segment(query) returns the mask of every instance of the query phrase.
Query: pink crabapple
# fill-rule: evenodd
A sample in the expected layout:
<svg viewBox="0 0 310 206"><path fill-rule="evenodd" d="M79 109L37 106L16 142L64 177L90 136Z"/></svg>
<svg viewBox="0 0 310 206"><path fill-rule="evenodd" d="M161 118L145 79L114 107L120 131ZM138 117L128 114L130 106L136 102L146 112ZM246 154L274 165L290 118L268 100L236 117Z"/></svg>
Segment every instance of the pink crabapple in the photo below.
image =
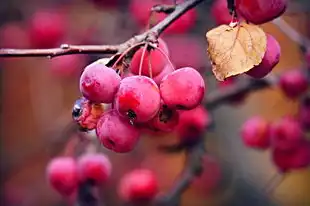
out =
<svg viewBox="0 0 310 206"><path fill-rule="evenodd" d="M239 14L246 20L254 24L263 24L268 22L282 15L285 11L286 10L288 1L286 0L235 0L236 9L238 13Z"/></svg>
<svg viewBox="0 0 310 206"><path fill-rule="evenodd" d="M276 148L272 151L272 158L274 163L281 172L289 172L290 170L297 169L301 169L306 168L310 166L310 142L309 142L305 140L304 141L300 143L298 147L293 149L294 150L283 150Z"/></svg>
<svg viewBox="0 0 310 206"><path fill-rule="evenodd" d="M162 103L159 111L156 116L152 119L150 120L149 124L150 128L158 131L169 132L170 132L178 125L179 115L179 114L177 110L168 108L167 105L166 105Z"/></svg>
<svg viewBox="0 0 310 206"><path fill-rule="evenodd" d="M158 87L154 81L148 77L144 76L133 76L124 78L121 82L120 86L115 98L115 107L119 114L127 118L132 122L140 123L147 122L155 116L159 110L160 106L160 95Z"/></svg>
<svg viewBox="0 0 310 206"><path fill-rule="evenodd" d="M272 35L268 34L266 34L267 38L267 48L261 63L257 66L254 67L245 74L247 74L252 77L257 78L262 78L264 77L271 72L274 67L278 64L280 60L281 50L280 44L278 42Z"/></svg>
<svg viewBox="0 0 310 206"><path fill-rule="evenodd" d="M288 98L294 99L299 97L304 94L307 90L308 88L308 84L307 77L299 70L291 70L293 71L289 71L281 75L279 85L280 83L280 87L284 93Z"/></svg>
<svg viewBox="0 0 310 206"><path fill-rule="evenodd" d="M290 150L300 146L300 142L304 141L304 135L301 127L298 121L295 119L291 117L284 117L272 124L271 129L271 141L272 147L277 148L281 150Z"/></svg>
<svg viewBox="0 0 310 206"><path fill-rule="evenodd" d="M59 46L60 42L64 38L65 34L67 21L65 16L64 14L59 12L60 11L45 11L41 10L34 13L30 20L29 33L29 35L30 39L34 48L48 48L55 47Z"/></svg>
<svg viewBox="0 0 310 206"><path fill-rule="evenodd" d="M144 56L143 55L144 47L143 47L136 51L136 52L133 57L130 64L130 71L134 74L138 75L140 72L140 68L141 58L142 60L141 74L148 77L153 76L151 77L158 75L164 68L167 62L166 58L165 58L161 52L155 49L147 50L145 51ZM143 60L142 57L142 55L143 56Z"/></svg>
<svg viewBox="0 0 310 206"><path fill-rule="evenodd" d="M80 78L80 90L84 97L93 102L98 103L112 103L114 99L116 93L119 87L121 79L114 69L108 67L103 64L97 63L96 62L87 66L84 70Z"/></svg>
<svg viewBox="0 0 310 206"><path fill-rule="evenodd" d="M74 159L70 157L58 157L53 159L49 162L49 163L47 167L47 177L50 184L53 188L61 194L65 196L69 196L73 194L77 188L78 182L77 167L76 163Z"/></svg>
<svg viewBox="0 0 310 206"><path fill-rule="evenodd" d="M174 108L188 110L193 109L201 103L204 96L205 90L205 85L203 77L194 69L190 67L185 67L177 70L165 76L162 80L160 84L160 91L161 97L166 105L171 108Z"/></svg>
<svg viewBox="0 0 310 206"><path fill-rule="evenodd" d="M241 128L241 136L244 144L247 146L251 148L260 149L267 149L270 145L270 123L266 120L258 116L255 116L245 121Z"/></svg>
<svg viewBox="0 0 310 206"><path fill-rule="evenodd" d="M123 200L130 201L145 200L149 200L151 199L157 194L158 190L158 183L157 179L154 174L151 170L143 169L136 169L127 174L124 175L120 181L118 192L119 190L119 195Z"/></svg>
<svg viewBox="0 0 310 206"><path fill-rule="evenodd" d="M203 106L199 105L199 106L191 110L185 111L179 111L179 122L175 130L179 137L182 141L195 141L197 137L199 137L211 123L211 118L208 112Z"/></svg>
<svg viewBox="0 0 310 206"><path fill-rule="evenodd" d="M160 84L162 80L166 75L171 73L175 70L173 66L170 64L166 64L166 65L162 71L157 76L153 77L153 79L157 85L161 85Z"/></svg>
<svg viewBox="0 0 310 206"><path fill-rule="evenodd" d="M109 177L111 173L111 167L112 169L111 163L107 156L103 154L96 153L92 154L93 153L87 153L89 154L84 154L78 158L77 162L77 166L79 181L84 182L88 180L92 180L96 185L100 185L106 182Z"/></svg>
<svg viewBox="0 0 310 206"><path fill-rule="evenodd" d="M124 118L119 115L116 110L110 110L105 112L99 120L96 129L96 133L100 141L106 148L119 153L124 153L132 151L135 147L138 142L140 136L140 132L137 128L132 125Z"/></svg>

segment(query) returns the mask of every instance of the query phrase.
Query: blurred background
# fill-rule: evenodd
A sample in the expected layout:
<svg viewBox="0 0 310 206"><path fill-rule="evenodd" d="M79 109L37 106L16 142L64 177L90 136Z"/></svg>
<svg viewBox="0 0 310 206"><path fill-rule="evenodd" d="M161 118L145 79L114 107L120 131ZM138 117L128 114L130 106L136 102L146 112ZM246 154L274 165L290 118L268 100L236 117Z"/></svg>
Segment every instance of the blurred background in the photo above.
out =
<svg viewBox="0 0 310 206"><path fill-rule="evenodd" d="M72 145L76 144L79 135L71 131L71 110L74 102L80 95L78 86L79 76L85 66L103 56L89 55L71 55L51 59L43 58L0 58L1 94L1 134L1 205L8 206L53 206L67 205L65 200L50 188L46 180L45 169L48 162L53 156L68 152L62 149L67 139L73 136ZM269 120L275 120L287 114L296 114L299 103L287 99L276 87L249 94L242 102L219 107L212 112L215 126L206 133L207 137L206 146L209 153L218 160L218 164L210 166L210 179L205 183L212 185L204 189L190 188L182 198L182 205L187 206L219 205L228 206L267 206L271 205L292 206L310 206L310 170L301 170L290 173L280 185L271 193L264 192L264 188L277 171L271 162L269 152L258 152L247 148L242 144L239 134L240 125L250 116L259 115ZM57 46L62 43L75 44L114 44L122 42L146 29L149 15L150 4L145 0L6 0L0 0L0 48L47 48ZM184 162L184 154L166 154L157 150L158 144L168 144L177 141L173 135L154 137L144 137L134 151L128 154L115 154L103 149L102 151L111 157L113 168L112 177L102 190L103 200L107 206L121 205L117 196L117 184L122 175L133 168L142 167L151 169L159 176L161 192L168 190L182 169ZM211 28L216 26L216 19L211 10L211 4L207 1L193 11L191 20L182 20L189 24L169 29L161 36L168 45L172 61L177 67L192 66L205 74L209 92L217 88L217 83L212 75L206 52L206 44L205 33ZM273 71L273 74L303 66L303 58L298 45L271 23L263 24L264 30L274 36L279 41L282 51L281 61ZM291 0L288 10L282 18L295 29L310 38L310 0ZM155 2L171 4L172 0L154 0L151 5ZM152 18L153 23L163 17L157 16ZM224 15L225 11L219 12Z"/></svg>

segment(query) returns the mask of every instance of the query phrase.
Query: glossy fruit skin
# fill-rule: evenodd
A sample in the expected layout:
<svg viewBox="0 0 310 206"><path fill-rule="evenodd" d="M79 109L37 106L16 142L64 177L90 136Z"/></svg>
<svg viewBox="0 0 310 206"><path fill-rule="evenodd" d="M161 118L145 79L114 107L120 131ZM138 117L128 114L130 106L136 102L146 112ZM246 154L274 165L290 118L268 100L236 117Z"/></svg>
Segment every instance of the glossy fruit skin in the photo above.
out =
<svg viewBox="0 0 310 206"><path fill-rule="evenodd" d="M145 76L151 77L158 75L164 68L167 62L166 58L159 51L155 49L156 50L147 51L144 53L142 66L141 70L141 74ZM131 61L130 66L130 71L134 74L139 75L140 64L143 53L144 47L142 47L135 53ZM148 66L151 65L151 67Z"/></svg>
<svg viewBox="0 0 310 206"><path fill-rule="evenodd" d="M124 153L132 151L135 147L138 142L140 135L140 133L138 129L132 125L124 118L118 115L118 112L114 110L111 110L104 113L102 117L98 121L96 129L96 133L100 141L106 148L119 153Z"/></svg>
<svg viewBox="0 0 310 206"><path fill-rule="evenodd" d="M157 114L154 118L150 120L149 124L148 124L150 128L155 130L156 131L170 132L178 125L179 119L179 113L177 110L169 108L164 104L162 102L160 109Z"/></svg>
<svg viewBox="0 0 310 206"><path fill-rule="evenodd" d="M212 5L211 9L211 13L217 25L225 24L229 24L232 20L233 19L231 13L230 15L227 3L227 0L215 0Z"/></svg>
<svg viewBox="0 0 310 206"><path fill-rule="evenodd" d="M87 66L84 70L80 78L80 90L84 97L93 102L98 103L112 103L114 99L116 93L120 84L121 79L119 75L115 71L114 69L107 67L103 64L100 64L95 62Z"/></svg>
<svg viewBox="0 0 310 206"><path fill-rule="evenodd" d="M77 161L77 166L79 181L83 182L91 180L94 184L99 185L100 185L106 182L109 177L111 173L112 166L110 161L106 155L98 153L97 154L87 153L79 157Z"/></svg>
<svg viewBox="0 0 310 206"><path fill-rule="evenodd" d="M309 141L304 141L298 146L300 147L295 148L292 150L288 150L274 149L272 153L272 158L274 163L281 172L289 172L290 170L297 169L301 169L306 168L310 166L310 145Z"/></svg>
<svg viewBox="0 0 310 206"><path fill-rule="evenodd" d="M156 115L159 110L160 106L160 95L158 87L155 82L151 79L145 76L132 76L130 77L124 78L121 82L120 86L115 98L115 108L119 113L121 115L127 118L131 121L138 123L146 122L152 119Z"/></svg>
<svg viewBox="0 0 310 206"><path fill-rule="evenodd" d="M37 11L32 17L30 21L29 32L29 37L31 41L34 48L50 48L59 46L61 42L64 37L66 29L66 19L64 15L57 11Z"/></svg>
<svg viewBox="0 0 310 206"><path fill-rule="evenodd" d="M202 105L199 106L191 110L185 111L179 111L179 122L175 130L179 137L182 141L195 141L207 128L211 123L211 118L208 112Z"/></svg>
<svg viewBox="0 0 310 206"><path fill-rule="evenodd" d="M205 85L204 80L200 74L194 69L190 67L185 67L177 70L165 76L162 80L160 87L160 93L162 98L164 102L168 107L173 108L188 110L193 109L198 106L201 102L204 96L205 90Z"/></svg>
<svg viewBox="0 0 310 206"><path fill-rule="evenodd" d="M300 142L304 140L303 132L299 123L299 122L291 117L284 117L278 121L273 124L272 123L271 132L271 143L273 148L277 148L283 150L290 150L300 146Z"/></svg>
<svg viewBox="0 0 310 206"><path fill-rule="evenodd" d="M254 24L263 24L268 22L282 15L285 11L287 7L287 0L236 0L235 3L238 14L239 14L246 20Z"/></svg>
<svg viewBox="0 0 310 206"><path fill-rule="evenodd" d="M124 175L120 181L119 188L119 194L122 199L125 200L129 201L148 200L152 199L157 193L158 191L158 184L157 179L152 171L145 169L136 169L127 174Z"/></svg>
<svg viewBox="0 0 310 206"><path fill-rule="evenodd" d="M280 45L276 39L271 35L270 34L266 34L267 38L267 48L261 63L257 66L256 66L246 73L247 74L252 77L257 78L262 78L269 74L278 63L279 63L281 54L281 49Z"/></svg>
<svg viewBox="0 0 310 206"><path fill-rule="evenodd" d="M261 149L263 150L269 148L270 144L270 123L264 119L258 116L255 116L245 121L241 128L241 136L244 144L248 147L256 149Z"/></svg>
<svg viewBox="0 0 310 206"><path fill-rule="evenodd" d="M288 98L294 99L299 97L306 92L308 88L308 84L307 79L304 74L300 71L296 70L292 70L285 73L280 77L280 87L284 93Z"/></svg>
<svg viewBox="0 0 310 206"><path fill-rule="evenodd" d="M47 167L47 177L50 184L53 188L61 194L65 196L68 196L73 194L77 187L78 183L77 167L74 159L70 157L57 157L59 158L55 158L50 161Z"/></svg>

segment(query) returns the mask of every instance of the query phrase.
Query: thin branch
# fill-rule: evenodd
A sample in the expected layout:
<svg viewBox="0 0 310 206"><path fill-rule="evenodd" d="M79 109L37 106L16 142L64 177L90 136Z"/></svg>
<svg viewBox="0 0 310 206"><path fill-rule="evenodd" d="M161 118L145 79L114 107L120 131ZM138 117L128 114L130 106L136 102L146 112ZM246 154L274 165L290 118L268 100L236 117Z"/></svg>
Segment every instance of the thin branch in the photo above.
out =
<svg viewBox="0 0 310 206"><path fill-rule="evenodd" d="M176 6L174 11L163 20L149 30L139 35L133 37L121 44L117 45L93 45L95 46L87 45L82 46L74 45L62 44L59 48L45 49L0 49L0 57L50 57L50 58L63 55L76 54L111 54L122 53L127 49L138 43L145 41L156 41L157 37L171 24L177 19L189 10L205 0L188 0ZM114 61L114 59L111 60Z"/></svg>
<svg viewBox="0 0 310 206"><path fill-rule="evenodd" d="M156 5L152 7L151 11L159 13L164 13L169 14L173 12L175 10L176 6L177 5Z"/></svg>

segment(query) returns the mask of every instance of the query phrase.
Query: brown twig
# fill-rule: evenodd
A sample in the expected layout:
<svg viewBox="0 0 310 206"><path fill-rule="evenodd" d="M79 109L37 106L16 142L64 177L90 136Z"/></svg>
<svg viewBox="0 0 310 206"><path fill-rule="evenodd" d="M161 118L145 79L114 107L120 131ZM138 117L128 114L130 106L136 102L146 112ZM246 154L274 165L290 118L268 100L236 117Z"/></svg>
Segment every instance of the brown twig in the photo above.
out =
<svg viewBox="0 0 310 206"><path fill-rule="evenodd" d="M50 57L50 58L63 55L76 54L111 54L122 53L127 49L138 43L145 41L156 41L157 37L171 24L177 19L189 10L205 0L187 0L180 4L175 6L175 10L163 20L153 27L147 31L139 35L135 36L131 38L125 42L118 45L74 45L62 44L59 48L45 49L3 49L5 48L0 49L0 57ZM111 60L114 61L114 59Z"/></svg>

